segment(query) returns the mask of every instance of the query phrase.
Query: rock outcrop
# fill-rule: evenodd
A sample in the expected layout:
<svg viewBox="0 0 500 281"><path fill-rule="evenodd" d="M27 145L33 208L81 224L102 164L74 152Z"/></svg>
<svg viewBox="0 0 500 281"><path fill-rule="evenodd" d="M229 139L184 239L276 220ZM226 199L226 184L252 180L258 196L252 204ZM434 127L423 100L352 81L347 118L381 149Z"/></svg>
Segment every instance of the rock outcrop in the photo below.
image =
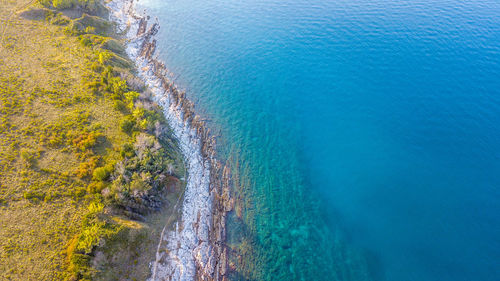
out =
<svg viewBox="0 0 500 281"><path fill-rule="evenodd" d="M168 71L164 63L155 57L157 42L154 37L159 31L159 23L148 24L149 17L135 14L132 1L126 0L117 0L110 3L111 8L120 11L115 11L115 20L120 21L124 30L128 30L128 36L133 45L129 50L135 58L141 71L150 79L150 86L158 97L159 103L166 108L168 114L176 117L175 122L181 119L184 141L194 143L200 148L192 156L184 155L188 157L195 157L198 152L201 156L196 164L201 166L198 177L202 180L208 179L207 198L202 201L211 204L208 215L199 211L191 219L193 225L185 225L185 220L177 225L177 232L170 234L179 245L171 245L179 254L173 254L170 248L162 243L173 243L166 237L161 241L158 249L157 258L154 263L152 280L199 280L210 281L227 280L228 267L227 262L227 248L225 244L226 234L226 214L234 207L230 196L231 184L231 170L229 166L219 161L216 156L216 140L201 117L196 114L193 102L186 98L186 93L179 90L173 82L168 79ZM181 252L185 257L186 252L194 257L195 274L189 274L189 265L182 265L180 271L177 264L185 262L179 257ZM183 241L178 239L184 229L190 229L185 238L191 242L196 241L196 246L182 245Z"/></svg>

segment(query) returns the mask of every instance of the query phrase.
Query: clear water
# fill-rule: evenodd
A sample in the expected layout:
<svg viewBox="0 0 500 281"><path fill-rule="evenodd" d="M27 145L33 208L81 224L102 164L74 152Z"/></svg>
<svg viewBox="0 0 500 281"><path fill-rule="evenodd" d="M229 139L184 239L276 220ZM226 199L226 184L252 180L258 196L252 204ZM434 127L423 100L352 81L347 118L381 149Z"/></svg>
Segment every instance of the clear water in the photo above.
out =
<svg viewBox="0 0 500 281"><path fill-rule="evenodd" d="M220 153L231 160L238 180L235 193L239 203L230 221L228 243L234 250L230 261L237 269L231 276L233 280L454 280L500 280L500 2L495 0L415 0L409 1L369 0L253 0L241 1L219 0L140 0L139 4L160 21L159 54L173 74L174 80L186 90L210 125L219 135Z"/></svg>

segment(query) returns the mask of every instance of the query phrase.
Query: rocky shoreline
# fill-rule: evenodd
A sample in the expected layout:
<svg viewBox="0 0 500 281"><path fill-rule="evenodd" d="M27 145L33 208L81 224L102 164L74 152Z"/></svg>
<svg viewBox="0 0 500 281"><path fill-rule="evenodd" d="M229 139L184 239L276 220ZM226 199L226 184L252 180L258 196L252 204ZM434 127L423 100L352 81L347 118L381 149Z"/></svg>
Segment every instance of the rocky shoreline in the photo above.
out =
<svg viewBox="0 0 500 281"><path fill-rule="evenodd" d="M187 185L182 208L182 217L173 231L164 231L159 242L156 260L152 262L152 276L149 280L227 280L227 248L225 245L226 227L226 213L234 207L230 197L231 175L229 166L216 158L216 140L200 116L196 115L193 102L186 98L185 92L179 91L175 84L167 78L168 71L164 64L155 57L157 42L155 38L159 28L158 23L149 24L149 16L140 16L135 12L133 0L114 0L106 4L110 11L110 19L117 24L117 28L125 35L128 41L127 52L138 68L139 75L148 86L153 100L161 106L180 143L188 169Z"/></svg>

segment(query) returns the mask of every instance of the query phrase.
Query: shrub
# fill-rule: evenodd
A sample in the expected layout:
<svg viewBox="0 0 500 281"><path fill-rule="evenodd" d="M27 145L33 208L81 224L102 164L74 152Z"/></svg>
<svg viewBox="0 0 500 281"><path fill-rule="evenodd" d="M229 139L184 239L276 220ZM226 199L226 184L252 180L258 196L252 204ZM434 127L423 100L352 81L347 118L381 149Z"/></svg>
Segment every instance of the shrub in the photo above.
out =
<svg viewBox="0 0 500 281"><path fill-rule="evenodd" d="M100 182L92 181L87 187L87 193L92 194L96 193L100 193L105 187L106 189L106 183L99 181Z"/></svg>
<svg viewBox="0 0 500 281"><path fill-rule="evenodd" d="M114 103L114 109L118 110L123 112L127 110L127 106L126 105L123 101L119 100L115 100Z"/></svg>
<svg viewBox="0 0 500 281"><path fill-rule="evenodd" d="M132 175L132 179L130 183L130 190L135 191L145 191L151 188L150 187L150 186L139 174L135 173Z"/></svg>
<svg viewBox="0 0 500 281"><path fill-rule="evenodd" d="M72 141L73 146L80 150L81 151L85 151L91 148L96 144L97 140L102 134L96 131L92 131L90 132L84 132L74 138Z"/></svg>
<svg viewBox="0 0 500 281"><path fill-rule="evenodd" d="M107 40L101 40L102 42L102 48L110 51L116 54L121 54L125 55L126 54L124 46L118 41L114 39L108 38L105 39Z"/></svg>
<svg viewBox="0 0 500 281"><path fill-rule="evenodd" d="M87 26L84 31L84 32L88 34L92 34L96 32L95 27L89 26Z"/></svg>
<svg viewBox="0 0 500 281"><path fill-rule="evenodd" d="M77 6L86 10L90 12L94 12L96 11L98 7L98 3L94 0L40 0L41 4L47 7L53 7L60 10L75 7Z"/></svg>
<svg viewBox="0 0 500 281"><path fill-rule="evenodd" d="M96 215L103 211L104 207L103 204L102 204L98 202L94 202L90 203L88 207L87 206L88 212L86 215L87 219L91 218Z"/></svg>
<svg viewBox="0 0 500 281"><path fill-rule="evenodd" d="M113 171L113 166L111 165L107 165L104 167L100 167L95 169L93 173L93 180L100 181L104 181L108 179L110 175Z"/></svg>
<svg viewBox="0 0 500 281"><path fill-rule="evenodd" d="M140 119L144 116L145 112L145 109L140 107L136 108L135 108L132 113L133 115L136 119Z"/></svg>
<svg viewBox="0 0 500 281"><path fill-rule="evenodd" d="M103 167L98 167L100 168L96 168L93 173L93 179L95 180L102 181L106 180L109 176L109 174L107 170Z"/></svg>
<svg viewBox="0 0 500 281"><path fill-rule="evenodd" d="M32 167L35 163L37 157L38 159L38 155L35 151L27 149L22 149L20 152L21 159L22 159L25 164L29 167Z"/></svg>
<svg viewBox="0 0 500 281"><path fill-rule="evenodd" d="M79 38L82 45L85 46L90 46L92 45L92 41L87 37L81 36Z"/></svg>
<svg viewBox="0 0 500 281"><path fill-rule="evenodd" d="M139 93L138 93L134 91L129 91L131 92L126 92L124 93L125 99L128 105L131 110L133 109L133 107L135 100L139 97ZM122 81L124 81L123 79Z"/></svg>
<svg viewBox="0 0 500 281"><path fill-rule="evenodd" d="M45 194L41 192L33 191L27 191L29 192L24 192L23 197L28 200L37 202L39 200L43 200L45 196Z"/></svg>
<svg viewBox="0 0 500 281"><path fill-rule="evenodd" d="M95 157L91 157L87 162L80 163L79 167L76 169L75 174L77 177L82 179L91 175L92 173L93 175L93 171L97 165L99 160L99 157L93 156Z"/></svg>
<svg viewBox="0 0 500 281"><path fill-rule="evenodd" d="M52 5L57 9L65 9L72 8L76 1L74 0L52 0Z"/></svg>
<svg viewBox="0 0 500 281"><path fill-rule="evenodd" d="M114 77L109 80L109 83L111 87L111 91L114 93L120 94L120 95L124 93L127 89L126 81L118 77Z"/></svg>
<svg viewBox="0 0 500 281"><path fill-rule="evenodd" d="M30 162L34 160L34 156L35 156L33 151L28 150L24 149L22 149L20 153L22 159L27 162Z"/></svg>
<svg viewBox="0 0 500 281"><path fill-rule="evenodd" d="M98 243L102 236L105 223L101 221L94 217L98 213L94 214L89 213L87 216L89 216L88 221L85 225L78 239L78 243L76 246L76 251L82 252L86 254L90 254L94 246Z"/></svg>
<svg viewBox="0 0 500 281"><path fill-rule="evenodd" d="M131 134L134 128L135 124L134 120L133 120L130 118L126 118L122 120L120 124L120 127L122 131L128 134Z"/></svg>
<svg viewBox="0 0 500 281"><path fill-rule="evenodd" d="M135 156L135 151L132 145L128 143L126 143L121 147L120 154L123 158L124 157L130 158Z"/></svg>
<svg viewBox="0 0 500 281"><path fill-rule="evenodd" d="M51 19L50 18L50 23L56 25L64 26L69 24L70 22L70 20L66 17L64 16L60 13L59 13Z"/></svg>
<svg viewBox="0 0 500 281"><path fill-rule="evenodd" d="M101 64L105 64L112 56L112 53L111 53L107 51L101 51L103 52L99 52L98 56L98 60Z"/></svg>

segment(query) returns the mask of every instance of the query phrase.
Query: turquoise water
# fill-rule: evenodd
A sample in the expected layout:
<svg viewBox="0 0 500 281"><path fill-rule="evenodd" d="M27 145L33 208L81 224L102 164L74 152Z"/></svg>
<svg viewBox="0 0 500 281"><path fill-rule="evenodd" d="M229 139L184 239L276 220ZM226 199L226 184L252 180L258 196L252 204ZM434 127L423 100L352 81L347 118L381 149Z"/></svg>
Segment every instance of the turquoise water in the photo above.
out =
<svg viewBox="0 0 500 281"><path fill-rule="evenodd" d="M233 280L500 280L500 1L421 0L411 1L250 0L246 1L140 0L140 5L160 21L159 54L173 74L173 79L184 89L217 134L221 156L231 160L236 178L235 193L238 203L229 223L228 244L232 249Z"/></svg>

